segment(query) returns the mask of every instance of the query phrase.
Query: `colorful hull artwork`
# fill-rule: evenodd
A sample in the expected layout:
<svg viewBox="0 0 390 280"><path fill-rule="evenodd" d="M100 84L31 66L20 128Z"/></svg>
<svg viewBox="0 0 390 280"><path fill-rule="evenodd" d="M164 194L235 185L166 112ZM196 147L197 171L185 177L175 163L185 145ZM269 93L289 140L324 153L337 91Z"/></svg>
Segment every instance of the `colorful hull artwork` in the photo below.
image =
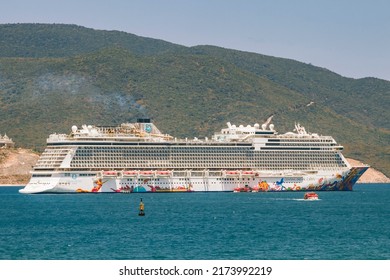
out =
<svg viewBox="0 0 390 280"><path fill-rule="evenodd" d="M120 185L117 187L111 187L109 192L122 193L158 193L181 192L207 191L246 192L274 192L309 191L352 191L353 186L368 167L364 166L365 167L352 167L350 172L344 177L336 174L335 181L328 182L323 178L318 179L316 185L314 182L307 185L286 183L286 178L281 178L273 183L264 179L259 179L257 184L251 186L247 184L247 185L232 187L226 187L224 188L220 186L213 188L204 189L196 188L191 184L187 186L183 186L161 187L157 185L151 185L151 180L141 180L146 184L141 184L133 186L127 184L115 179L107 180L98 179L94 181L94 186L91 188L79 188L74 191L78 193L94 193L101 192L105 183L110 183L111 180L115 184ZM221 180L216 178L215 182L219 182ZM215 185L214 182L210 181L211 185Z"/></svg>
<svg viewBox="0 0 390 280"><path fill-rule="evenodd" d="M92 189L88 190L90 189L84 189L80 188L76 189L76 192L79 193L96 193L100 192L101 189L103 185L103 181L101 179L97 179L99 180L94 181L94 185Z"/></svg>

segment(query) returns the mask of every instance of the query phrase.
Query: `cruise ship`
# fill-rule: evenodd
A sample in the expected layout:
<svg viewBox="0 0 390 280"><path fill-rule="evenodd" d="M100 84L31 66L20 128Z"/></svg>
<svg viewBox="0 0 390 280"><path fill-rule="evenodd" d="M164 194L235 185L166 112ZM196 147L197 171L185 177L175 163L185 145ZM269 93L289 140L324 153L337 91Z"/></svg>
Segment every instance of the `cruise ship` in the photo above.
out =
<svg viewBox="0 0 390 280"><path fill-rule="evenodd" d="M30 182L19 192L24 193L102 193L109 192L124 193L147 192L244 192L299 191L350 191L355 183L369 166L351 166L342 154L342 147L331 137L306 132L305 128L297 123L293 131L281 134L275 131L271 116L264 124L244 125L235 126L230 123L210 138L179 139L163 133L148 119L138 119L136 123L124 123L119 126L107 127L84 125L80 128L73 126L69 134L51 134L47 140L47 146L31 172Z"/></svg>

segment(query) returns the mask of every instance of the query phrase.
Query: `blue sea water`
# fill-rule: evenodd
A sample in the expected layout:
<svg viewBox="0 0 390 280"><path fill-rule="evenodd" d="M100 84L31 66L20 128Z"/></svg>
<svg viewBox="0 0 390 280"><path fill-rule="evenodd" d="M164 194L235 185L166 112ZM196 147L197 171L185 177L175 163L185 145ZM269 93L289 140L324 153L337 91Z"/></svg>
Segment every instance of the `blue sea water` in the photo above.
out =
<svg viewBox="0 0 390 280"><path fill-rule="evenodd" d="M111 194L65 194L27 195L19 194L17 187L0 187L0 259L20 260L25 259L86 259L90 260L111 259L155 259L182 260L205 259L225 259L316 260L390 259L390 184L357 184L352 192L319 192L320 201L303 201L303 192L235 193L175 193ZM138 207L141 196L145 204L145 217L138 216Z"/></svg>

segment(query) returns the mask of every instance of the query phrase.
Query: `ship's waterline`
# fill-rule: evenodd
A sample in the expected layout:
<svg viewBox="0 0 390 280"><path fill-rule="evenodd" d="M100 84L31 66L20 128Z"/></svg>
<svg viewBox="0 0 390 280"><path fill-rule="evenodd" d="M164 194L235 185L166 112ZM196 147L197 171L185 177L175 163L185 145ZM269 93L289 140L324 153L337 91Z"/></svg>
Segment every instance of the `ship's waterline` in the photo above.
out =
<svg viewBox="0 0 390 280"><path fill-rule="evenodd" d="M256 192L260 191L351 190L354 184L368 167L364 166L354 167L349 164L341 153L342 149L331 136L323 136L309 133L300 125L296 123L294 132L279 134L275 131L270 117L263 125L234 126L227 122L227 126L210 139L178 139L166 134L162 134L149 119L139 119L137 123L126 123L116 127L108 127L84 126L80 129L73 125L71 134L52 134L47 140L47 146L33 170L31 180L20 193L115 192L127 193L136 192L190 192L195 191Z"/></svg>

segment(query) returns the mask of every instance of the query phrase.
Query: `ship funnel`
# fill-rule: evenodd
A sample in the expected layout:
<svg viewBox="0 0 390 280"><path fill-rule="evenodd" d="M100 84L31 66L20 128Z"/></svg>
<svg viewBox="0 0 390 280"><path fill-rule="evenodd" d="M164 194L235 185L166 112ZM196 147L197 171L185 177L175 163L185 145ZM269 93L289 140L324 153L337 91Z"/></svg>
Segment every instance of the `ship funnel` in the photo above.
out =
<svg viewBox="0 0 390 280"><path fill-rule="evenodd" d="M138 118L137 121L137 123L151 123L151 119L149 118Z"/></svg>

